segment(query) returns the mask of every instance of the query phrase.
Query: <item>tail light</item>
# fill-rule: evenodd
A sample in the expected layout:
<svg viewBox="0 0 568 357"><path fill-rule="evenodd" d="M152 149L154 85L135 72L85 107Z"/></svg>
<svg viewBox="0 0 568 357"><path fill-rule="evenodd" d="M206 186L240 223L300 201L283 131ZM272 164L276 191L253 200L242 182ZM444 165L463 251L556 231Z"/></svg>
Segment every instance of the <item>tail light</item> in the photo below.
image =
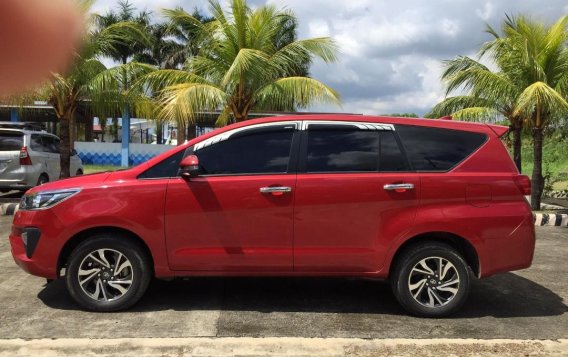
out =
<svg viewBox="0 0 568 357"><path fill-rule="evenodd" d="M32 165L32 162L28 152L27 147L22 147L20 151L19 157L20 161L20 165Z"/></svg>
<svg viewBox="0 0 568 357"><path fill-rule="evenodd" d="M524 175L518 175L514 176L514 181L517 186L523 195L527 196L531 194L531 182L528 176Z"/></svg>

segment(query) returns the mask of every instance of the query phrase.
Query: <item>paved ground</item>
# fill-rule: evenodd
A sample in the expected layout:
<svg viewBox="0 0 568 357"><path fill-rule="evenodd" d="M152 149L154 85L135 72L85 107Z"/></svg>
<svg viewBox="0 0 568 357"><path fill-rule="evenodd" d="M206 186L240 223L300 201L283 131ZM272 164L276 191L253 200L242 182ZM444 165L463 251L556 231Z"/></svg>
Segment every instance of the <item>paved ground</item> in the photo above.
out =
<svg viewBox="0 0 568 357"><path fill-rule="evenodd" d="M0 217L0 339L171 337L218 337L222 336L273 337L431 338L530 339L568 339L568 309L565 302L568 297L568 228L538 227L537 250L533 267L523 271L505 274L475 282L468 303L459 314L451 318L440 320L420 319L407 316L397 304L387 284L368 279L214 278L196 278L167 282L155 281L142 301L133 310L120 313L91 313L80 310L69 297L61 280L46 285L44 280L24 273L14 263L11 257L7 237L12 217Z"/></svg>

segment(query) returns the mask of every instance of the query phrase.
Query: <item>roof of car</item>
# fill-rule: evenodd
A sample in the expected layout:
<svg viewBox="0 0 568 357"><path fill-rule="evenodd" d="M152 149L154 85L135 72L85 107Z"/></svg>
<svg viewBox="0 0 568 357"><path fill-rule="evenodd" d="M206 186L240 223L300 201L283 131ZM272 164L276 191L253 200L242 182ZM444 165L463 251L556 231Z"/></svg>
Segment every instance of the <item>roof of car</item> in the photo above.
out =
<svg viewBox="0 0 568 357"><path fill-rule="evenodd" d="M0 127L0 132L14 132L26 134L39 134L52 136L57 137L56 135L49 133L45 131L38 131L21 129L9 128L4 128Z"/></svg>
<svg viewBox="0 0 568 357"><path fill-rule="evenodd" d="M227 126L198 137L198 142L223 132L241 127L264 123L288 121L340 121L363 122L389 124L401 124L432 127L478 132L494 135L501 136L507 132L508 127L481 123L459 121L455 120L396 117L357 115L329 114L320 114L314 115L310 114L308 115L291 115L261 118L248 120Z"/></svg>

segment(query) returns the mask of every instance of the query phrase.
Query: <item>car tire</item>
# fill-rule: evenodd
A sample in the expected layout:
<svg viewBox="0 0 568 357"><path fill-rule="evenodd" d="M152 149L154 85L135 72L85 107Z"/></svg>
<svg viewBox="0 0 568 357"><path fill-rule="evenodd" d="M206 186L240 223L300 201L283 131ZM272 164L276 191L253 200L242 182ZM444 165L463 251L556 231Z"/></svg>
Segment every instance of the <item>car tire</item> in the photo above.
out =
<svg viewBox="0 0 568 357"><path fill-rule="evenodd" d="M150 260L142 247L125 236L113 233L92 236L75 248L71 254L66 270L66 286L72 298L80 305L89 311L108 312L127 309L137 303L146 291L152 276L152 270Z"/></svg>
<svg viewBox="0 0 568 357"><path fill-rule="evenodd" d="M79 168L76 172L76 176L78 176L83 175L83 171L80 169Z"/></svg>
<svg viewBox="0 0 568 357"><path fill-rule="evenodd" d="M447 316L457 311L466 302L470 288L470 268L457 250L447 244L436 242L424 242L413 246L402 253L395 266L391 279L391 285L396 298L403 308L411 314L416 316L437 318Z"/></svg>
<svg viewBox="0 0 568 357"><path fill-rule="evenodd" d="M49 178L46 173L42 173L39 177L36 186L38 186L44 184L48 182L49 182Z"/></svg>

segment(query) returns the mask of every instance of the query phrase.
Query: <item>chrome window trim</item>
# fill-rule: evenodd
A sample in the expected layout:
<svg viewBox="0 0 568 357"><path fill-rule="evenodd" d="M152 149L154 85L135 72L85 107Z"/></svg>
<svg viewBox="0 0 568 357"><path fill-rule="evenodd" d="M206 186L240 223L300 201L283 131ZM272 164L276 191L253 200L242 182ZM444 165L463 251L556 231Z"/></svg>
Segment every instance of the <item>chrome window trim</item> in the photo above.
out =
<svg viewBox="0 0 568 357"><path fill-rule="evenodd" d="M273 126L293 125L294 129L298 129L301 125L301 121L282 121L280 122L274 122L257 124L238 128L219 134L198 143L194 145L194 152L217 143L228 139L235 134L248 130L268 127Z"/></svg>
<svg viewBox="0 0 568 357"><path fill-rule="evenodd" d="M334 121L312 120L305 120L307 121L302 121L302 125L301 130L308 130L309 125L337 125L354 126L361 130L370 130L391 131L395 131L394 124L372 123L367 122L347 121Z"/></svg>
<svg viewBox="0 0 568 357"><path fill-rule="evenodd" d="M395 128L393 124L374 123L351 121L336 121L314 120L299 120L295 121L284 121L264 123L241 127L213 136L194 145L194 153L204 148L228 139L235 134L248 130L268 127L272 126L293 125L295 129L304 131L308 129L310 125L337 125L354 126L361 130L386 131L395 131Z"/></svg>

